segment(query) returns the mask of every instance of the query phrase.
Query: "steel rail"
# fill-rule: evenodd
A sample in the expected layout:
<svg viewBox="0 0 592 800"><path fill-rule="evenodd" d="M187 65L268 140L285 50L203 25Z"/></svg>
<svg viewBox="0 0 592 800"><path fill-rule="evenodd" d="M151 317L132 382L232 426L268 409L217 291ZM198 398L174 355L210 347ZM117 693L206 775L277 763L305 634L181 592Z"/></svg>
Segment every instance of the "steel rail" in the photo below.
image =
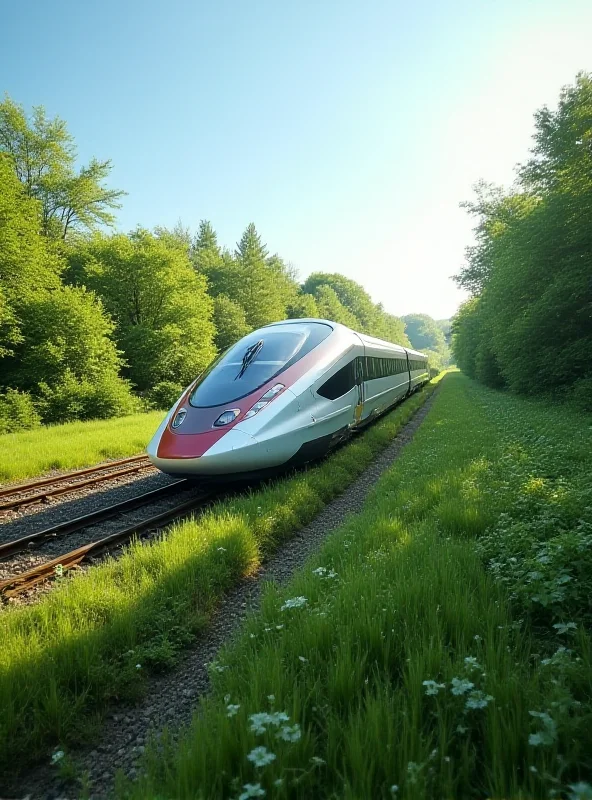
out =
<svg viewBox="0 0 592 800"><path fill-rule="evenodd" d="M0 544L0 561L12 555L29 549L30 545L41 543L76 532L82 529L117 516L122 513L131 511L174 493L189 483L186 479L181 479L165 486L136 496L121 502L55 525L33 534Z"/></svg>
<svg viewBox="0 0 592 800"><path fill-rule="evenodd" d="M82 546L22 573L0 581L0 594L7 598L13 597L56 575L56 567L61 567L61 573L76 567L91 554L97 554L152 529L164 526L199 506L212 494L205 493L171 509L124 528L104 538Z"/></svg>
<svg viewBox="0 0 592 800"><path fill-rule="evenodd" d="M61 480L68 479L82 475L119 466L140 460L147 460L147 455L141 454L132 457L106 462L82 469L59 475L42 478L20 484L15 484L0 488L0 497L23 491L27 491L31 489L57 482Z"/></svg>
<svg viewBox="0 0 592 800"><path fill-rule="evenodd" d="M73 483L67 483L73 473L55 478L51 483L56 484L55 488L51 488L29 495L20 496L21 492L26 491L22 486L13 488L9 494L20 495L0 502L0 511L17 508L21 506L40 501L46 498L69 493L81 488L103 482L152 467L150 462L147 458L139 462L122 469L109 472L105 472L110 466L104 466L100 469L94 468L94 472L102 472L103 474L96 474L84 480Z"/></svg>

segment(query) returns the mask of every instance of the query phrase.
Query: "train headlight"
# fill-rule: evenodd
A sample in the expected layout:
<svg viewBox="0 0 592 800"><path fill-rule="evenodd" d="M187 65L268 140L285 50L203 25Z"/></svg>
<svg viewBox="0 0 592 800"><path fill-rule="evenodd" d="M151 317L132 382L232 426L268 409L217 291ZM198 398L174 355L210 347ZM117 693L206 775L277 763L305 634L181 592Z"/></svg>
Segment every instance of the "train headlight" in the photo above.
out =
<svg viewBox="0 0 592 800"><path fill-rule="evenodd" d="M187 415L187 410L184 408L180 408L182 409L178 410L174 417L171 425L174 430L179 427L185 419Z"/></svg>
<svg viewBox="0 0 592 800"><path fill-rule="evenodd" d="M261 400L269 401L275 397L283 388L285 388L283 384L279 383L269 389L261 398Z"/></svg>
<svg viewBox="0 0 592 800"><path fill-rule="evenodd" d="M286 386L280 383L275 385L262 395L261 399L251 407L251 409L246 413L245 418L246 419L250 418L256 414L270 402Z"/></svg>
<svg viewBox="0 0 592 800"><path fill-rule="evenodd" d="M250 418L256 414L270 402L268 401L259 401L253 405L251 409L246 413L245 418L246 419Z"/></svg>
<svg viewBox="0 0 592 800"><path fill-rule="evenodd" d="M240 409L231 409L223 412L217 419L214 423L214 426L219 427L229 424L235 420L240 414Z"/></svg>

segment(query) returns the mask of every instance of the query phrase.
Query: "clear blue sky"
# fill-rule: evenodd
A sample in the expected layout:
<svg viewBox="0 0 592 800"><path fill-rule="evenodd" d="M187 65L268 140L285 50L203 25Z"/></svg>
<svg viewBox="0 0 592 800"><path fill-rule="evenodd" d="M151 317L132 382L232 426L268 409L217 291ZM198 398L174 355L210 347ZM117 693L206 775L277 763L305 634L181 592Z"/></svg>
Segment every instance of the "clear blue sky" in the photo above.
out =
<svg viewBox="0 0 592 800"><path fill-rule="evenodd" d="M544 103L555 104L560 86L572 81L578 69L592 69L592 4L587 0L425 0L421 3L376 0L256 1L121 0L37 2L4 5L0 38L0 73L5 91L27 107L37 103L66 120L76 140L81 162L93 155L114 161L110 185L127 190L118 227L173 225L180 219L194 230L201 218L211 219L221 243L232 247L248 222L254 221L271 251L294 263L303 278L312 271L339 271L359 281L394 314L425 311L438 318L452 315L463 296L448 277L460 268L472 225L457 203L471 197L471 185L480 178L510 183L513 165L527 156L533 111Z"/></svg>

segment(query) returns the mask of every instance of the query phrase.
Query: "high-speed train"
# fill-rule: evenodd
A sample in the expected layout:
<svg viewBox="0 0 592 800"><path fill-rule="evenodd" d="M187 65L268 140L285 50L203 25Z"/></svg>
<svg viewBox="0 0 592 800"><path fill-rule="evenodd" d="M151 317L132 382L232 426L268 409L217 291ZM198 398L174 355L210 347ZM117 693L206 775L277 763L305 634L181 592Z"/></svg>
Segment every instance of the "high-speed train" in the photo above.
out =
<svg viewBox="0 0 592 800"><path fill-rule="evenodd" d="M146 449L151 461L163 473L195 478L222 476L248 477L268 474L279 468L305 463L321 456L352 433L405 398L429 379L427 355L356 332L341 324L319 319L294 319L271 324L250 333L225 352L189 386L168 413Z"/></svg>

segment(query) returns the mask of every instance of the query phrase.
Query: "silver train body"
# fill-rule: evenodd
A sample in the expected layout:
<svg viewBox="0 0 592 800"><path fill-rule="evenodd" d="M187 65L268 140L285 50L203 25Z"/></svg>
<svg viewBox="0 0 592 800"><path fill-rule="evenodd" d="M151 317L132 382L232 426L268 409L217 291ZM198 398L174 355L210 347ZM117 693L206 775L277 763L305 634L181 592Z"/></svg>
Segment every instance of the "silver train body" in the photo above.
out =
<svg viewBox="0 0 592 800"><path fill-rule="evenodd" d="M193 477L250 476L261 475L320 457L345 438L404 399L430 379L427 358L424 354L356 332L340 324L325 320L303 319L279 322L254 331L232 347L186 390L166 416L146 449L151 461L163 473Z"/></svg>

